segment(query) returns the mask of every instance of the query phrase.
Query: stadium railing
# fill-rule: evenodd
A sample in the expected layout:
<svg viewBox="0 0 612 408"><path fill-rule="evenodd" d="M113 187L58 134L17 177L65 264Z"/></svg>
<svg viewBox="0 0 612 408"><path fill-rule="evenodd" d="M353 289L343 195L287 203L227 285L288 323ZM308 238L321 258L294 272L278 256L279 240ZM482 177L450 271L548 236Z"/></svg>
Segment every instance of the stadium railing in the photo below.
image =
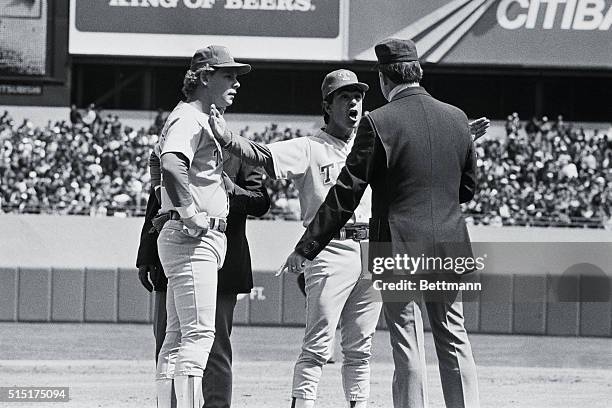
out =
<svg viewBox="0 0 612 408"><path fill-rule="evenodd" d="M30 206L4 205L0 207L0 213L42 214L53 215L104 216L127 217L141 217L145 215L146 208L142 206L108 207L104 210L96 208L81 208L71 209L69 208L59 209L43 206ZM600 217L587 218L583 217L572 217L565 221L556 217L542 216L542 217L522 219L507 218L501 220L501 226L546 227L587 228L599 229L603 228L612 229L612 220L606 220ZM464 214L469 223L476 225L499 225L491 221L492 216L487 214L472 213L466 212ZM296 220L292 213L279 208L273 208L265 215L259 219L280 220Z"/></svg>

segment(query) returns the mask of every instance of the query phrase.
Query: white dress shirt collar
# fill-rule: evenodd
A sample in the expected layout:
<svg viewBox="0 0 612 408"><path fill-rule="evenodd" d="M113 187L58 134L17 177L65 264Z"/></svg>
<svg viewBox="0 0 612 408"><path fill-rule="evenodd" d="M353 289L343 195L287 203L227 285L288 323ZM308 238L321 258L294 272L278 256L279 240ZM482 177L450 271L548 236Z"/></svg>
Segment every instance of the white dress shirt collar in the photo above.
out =
<svg viewBox="0 0 612 408"><path fill-rule="evenodd" d="M388 97L388 101L392 101L395 96L399 93L406 89L413 87L418 87L421 85L418 83L411 83L409 84L402 84L398 85L392 89L389 93Z"/></svg>

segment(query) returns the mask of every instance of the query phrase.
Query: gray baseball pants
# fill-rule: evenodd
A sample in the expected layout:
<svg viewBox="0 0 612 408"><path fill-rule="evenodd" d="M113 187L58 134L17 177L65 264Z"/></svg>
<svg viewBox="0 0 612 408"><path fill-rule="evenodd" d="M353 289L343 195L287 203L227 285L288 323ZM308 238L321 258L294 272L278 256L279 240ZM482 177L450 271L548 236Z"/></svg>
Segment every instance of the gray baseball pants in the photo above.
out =
<svg viewBox="0 0 612 408"><path fill-rule="evenodd" d="M317 389L323 366L331 356L337 326L340 322L341 346L343 355L342 380L346 401L360 401L368 399L370 390L370 371L371 343L380 314L382 303L373 293L371 280L363 278L362 258L360 244L351 240L332 240L324 250L311 262L306 265L305 274L307 301L307 317L305 334L300 355L294 369L292 397L313 400L317 397Z"/></svg>

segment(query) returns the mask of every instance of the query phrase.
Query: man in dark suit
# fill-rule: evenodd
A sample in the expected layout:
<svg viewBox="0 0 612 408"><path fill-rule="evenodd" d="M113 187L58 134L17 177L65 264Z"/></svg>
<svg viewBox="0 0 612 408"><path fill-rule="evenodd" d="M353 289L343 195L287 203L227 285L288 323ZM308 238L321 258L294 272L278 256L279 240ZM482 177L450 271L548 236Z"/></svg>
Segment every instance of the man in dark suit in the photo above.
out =
<svg viewBox="0 0 612 408"><path fill-rule="evenodd" d="M156 344L155 355L156 360L164 340L166 323L166 311L165 304L167 285L167 279L164 274L159 257L157 247L157 241L158 233L153 226L152 221L160 209L160 201L156 195L156 191L153 179L149 193L149 197L145 214L145 218L141 233L136 265L138 269L139 277L142 284L149 292L153 292L154 299L153 320L153 332Z"/></svg>
<svg viewBox="0 0 612 408"><path fill-rule="evenodd" d="M270 200L263 182L263 173L261 169L243 164L240 158L228 154L223 163L225 187L230 198L230 207L225 234L227 239L227 251L223 267L218 272L218 282L215 324L215 339L206 366L203 383L204 408L227 408L231 407L232 385L232 351L230 338L233 322L233 314L237 299L237 294L250 292L253 286L250 252L245 232L246 219L248 215L259 217L265 214L270 206ZM155 186L160 184L158 155L153 152L150 159L152 178L152 193L148 201L145 222L142 230L137 262L140 280L147 290L155 289L154 332L156 343L156 359L164 339L166 324L165 293L167 280L163 272L157 252L157 231L153 228L152 221L160 207L155 192Z"/></svg>
<svg viewBox="0 0 612 408"><path fill-rule="evenodd" d="M421 257L472 257L470 239L459 204L473 199L476 185L476 159L467 117L460 109L434 99L419 84L422 73L414 43L408 40L388 39L376 45L381 91L390 103L373 111L361 121L352 150L334 186L288 260L289 267L300 269L307 259L313 259L328 243L349 218L359 202L367 185L372 187L372 217L370 221L370 262L379 255ZM461 291L446 291L433 294L417 291L404 293L405 297L388 302L383 293L385 318L389 328L395 368L393 380L393 401L396 408L419 408L428 406L423 326L419 303L425 302L436 346L446 407L474 408L479 406L476 369L464 324Z"/></svg>

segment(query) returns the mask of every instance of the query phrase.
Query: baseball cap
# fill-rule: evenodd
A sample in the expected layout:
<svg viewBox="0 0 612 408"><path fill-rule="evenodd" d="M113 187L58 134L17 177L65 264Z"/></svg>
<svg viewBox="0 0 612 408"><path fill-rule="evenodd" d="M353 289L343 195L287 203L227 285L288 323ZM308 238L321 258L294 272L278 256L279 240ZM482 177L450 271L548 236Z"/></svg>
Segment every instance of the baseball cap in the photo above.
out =
<svg viewBox="0 0 612 408"><path fill-rule="evenodd" d="M220 45L210 45L196 51L191 60L190 69L192 71L208 66L214 68L236 68L238 75L247 74L251 69L251 65L236 62L230 53L228 48Z"/></svg>
<svg viewBox="0 0 612 408"><path fill-rule="evenodd" d="M379 64L388 64L402 62L407 62L418 61L418 56L416 46L414 42L410 40L399 39L395 38L388 38L375 45L375 52Z"/></svg>
<svg viewBox="0 0 612 408"><path fill-rule="evenodd" d="M340 69L331 72L326 75L321 86L323 100L333 92L341 88L349 86L355 86L363 92L369 91L369 86L366 84L358 81L357 75L352 71L344 69Z"/></svg>

